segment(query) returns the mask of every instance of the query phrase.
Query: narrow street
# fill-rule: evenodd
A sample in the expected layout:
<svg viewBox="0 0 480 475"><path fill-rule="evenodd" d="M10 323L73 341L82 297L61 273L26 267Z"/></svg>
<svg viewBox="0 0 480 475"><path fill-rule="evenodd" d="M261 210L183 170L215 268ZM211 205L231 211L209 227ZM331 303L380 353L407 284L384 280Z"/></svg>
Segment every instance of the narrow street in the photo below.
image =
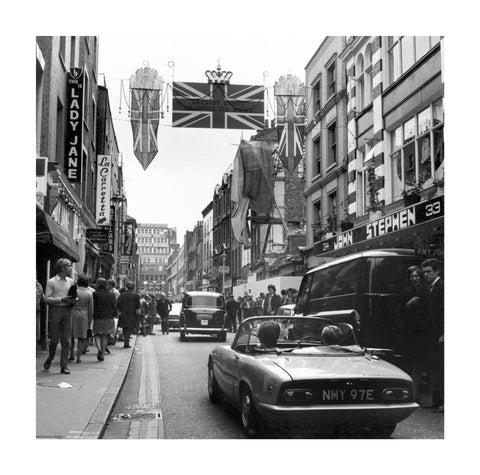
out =
<svg viewBox="0 0 480 475"><path fill-rule="evenodd" d="M207 362L209 351L219 344L216 339L205 336L189 336L186 342L180 342L178 332L172 332L168 335L162 335L159 326L155 326L155 335L146 337L137 337L134 353L128 374L103 436L104 439L137 439L141 438L192 439L231 439L244 438L241 428L239 412L225 401L215 406L209 400L207 390ZM442 439L444 435L444 414L436 414L427 409L419 409L410 418L399 424L392 437L394 439ZM323 437L318 434L289 434L279 430L268 430L260 436L266 438L312 438ZM234 334L228 333L227 343L231 343ZM358 438L363 436L351 434L349 438Z"/></svg>

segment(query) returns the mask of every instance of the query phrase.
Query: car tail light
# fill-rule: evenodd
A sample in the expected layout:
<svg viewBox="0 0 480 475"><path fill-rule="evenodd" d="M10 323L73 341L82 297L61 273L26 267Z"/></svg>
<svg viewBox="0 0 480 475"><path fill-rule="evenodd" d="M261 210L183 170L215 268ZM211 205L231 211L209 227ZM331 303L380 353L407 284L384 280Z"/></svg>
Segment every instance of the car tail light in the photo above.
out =
<svg viewBox="0 0 480 475"><path fill-rule="evenodd" d="M410 396L410 390L406 388L387 388L382 391L382 396L385 400L392 401L400 401L408 399Z"/></svg>
<svg viewBox="0 0 480 475"><path fill-rule="evenodd" d="M307 401L313 398L314 394L311 390L305 389L288 389L283 392L282 396L285 401L292 402L300 402Z"/></svg>

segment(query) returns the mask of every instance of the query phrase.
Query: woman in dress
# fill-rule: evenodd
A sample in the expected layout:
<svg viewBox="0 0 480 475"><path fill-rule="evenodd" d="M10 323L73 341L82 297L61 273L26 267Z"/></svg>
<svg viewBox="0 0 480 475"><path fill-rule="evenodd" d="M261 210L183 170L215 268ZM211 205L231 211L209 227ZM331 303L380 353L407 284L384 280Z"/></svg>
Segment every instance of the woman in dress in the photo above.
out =
<svg viewBox="0 0 480 475"><path fill-rule="evenodd" d="M98 349L97 360L103 361L106 348L108 343L109 335L113 334L115 330L114 318L117 314L115 295L107 290L107 283L105 279L99 278L97 281L96 290L93 295L93 302L94 306L93 311L93 333L95 338L95 342Z"/></svg>
<svg viewBox="0 0 480 475"><path fill-rule="evenodd" d="M88 278L85 276L79 276L77 283L77 299L71 311L72 319L72 341L70 353L70 360L74 361L74 340L77 339L77 357L76 362L81 364L81 355L85 348L87 341L87 331L91 324L93 315L93 300L92 293L88 288Z"/></svg>

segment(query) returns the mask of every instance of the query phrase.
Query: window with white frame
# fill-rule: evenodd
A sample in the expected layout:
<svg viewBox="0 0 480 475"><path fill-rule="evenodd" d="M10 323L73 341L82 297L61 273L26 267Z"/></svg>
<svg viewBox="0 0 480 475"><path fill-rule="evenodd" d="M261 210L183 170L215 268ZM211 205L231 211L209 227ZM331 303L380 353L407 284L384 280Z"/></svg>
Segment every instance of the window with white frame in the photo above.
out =
<svg viewBox="0 0 480 475"><path fill-rule="evenodd" d="M66 37L64 36L60 36L60 40L59 53L64 64L65 66L66 64Z"/></svg>
<svg viewBox="0 0 480 475"><path fill-rule="evenodd" d="M327 97L329 97L336 93L336 62L334 59L329 66L327 68Z"/></svg>
<svg viewBox="0 0 480 475"><path fill-rule="evenodd" d="M373 87L373 75L372 54L372 50L371 45L368 45L365 51L365 57L364 80L364 107L368 106L372 102L373 98L373 93L372 95Z"/></svg>
<svg viewBox="0 0 480 475"><path fill-rule="evenodd" d="M321 110L321 81L320 79L314 83L312 87L312 93L313 111L314 115Z"/></svg>
<svg viewBox="0 0 480 475"><path fill-rule="evenodd" d="M316 137L315 137L312 142L312 152L313 172L313 176L316 176L321 174L321 146L320 135Z"/></svg>
<svg viewBox="0 0 480 475"><path fill-rule="evenodd" d="M388 36L387 41L389 81L390 84L394 82L416 62L440 41L440 36Z"/></svg>
<svg viewBox="0 0 480 475"><path fill-rule="evenodd" d="M424 188L431 186L434 180L443 178L444 147L443 132L444 117L443 100L439 99L392 131L390 133L390 155L392 170L392 184L393 200L400 199L403 190L411 188L420 181Z"/></svg>
<svg viewBox="0 0 480 475"><path fill-rule="evenodd" d="M356 66L356 70L355 72L357 77L356 84L356 103L357 111L361 111L365 106L364 93L365 93L364 84L364 62L363 55L359 54L357 57Z"/></svg>
<svg viewBox="0 0 480 475"><path fill-rule="evenodd" d="M312 225L314 237L314 241L316 241L320 239L320 230L322 226L321 219L322 218L321 211L321 204L320 199L319 201L313 202L312 205Z"/></svg>
<svg viewBox="0 0 480 475"><path fill-rule="evenodd" d="M76 37L74 36L73 35L70 39L70 68L71 68L75 67L76 63Z"/></svg>
<svg viewBox="0 0 480 475"><path fill-rule="evenodd" d="M328 194L328 226L331 231L332 231L336 230L337 226L337 195L336 191L333 192Z"/></svg>
<svg viewBox="0 0 480 475"><path fill-rule="evenodd" d="M335 163L337 159L336 142L336 122L334 122L328 126L327 131L328 150L327 163L327 168Z"/></svg>
<svg viewBox="0 0 480 475"><path fill-rule="evenodd" d="M90 89L90 85L89 76L85 67L84 80L84 108L83 112L84 116L84 121L87 127L88 129L89 127L89 105Z"/></svg>

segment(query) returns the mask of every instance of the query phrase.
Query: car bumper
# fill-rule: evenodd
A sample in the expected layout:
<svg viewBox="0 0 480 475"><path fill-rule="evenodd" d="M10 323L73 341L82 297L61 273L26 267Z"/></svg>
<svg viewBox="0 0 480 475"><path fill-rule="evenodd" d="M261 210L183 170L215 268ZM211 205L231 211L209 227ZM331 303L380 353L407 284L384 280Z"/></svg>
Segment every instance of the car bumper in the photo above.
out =
<svg viewBox="0 0 480 475"><path fill-rule="evenodd" d="M180 330L182 330L190 334L216 334L224 332L226 332L226 329L221 327L181 327Z"/></svg>
<svg viewBox="0 0 480 475"><path fill-rule="evenodd" d="M178 329L179 327L179 320L170 320L169 318L168 326L169 324L169 329Z"/></svg>
<svg viewBox="0 0 480 475"><path fill-rule="evenodd" d="M354 426L386 425L399 423L405 419L420 406L415 403L411 403L394 405L390 404L346 405L312 406L308 407L302 406L279 406L256 402L257 409L261 417L269 424L276 425L281 427L313 430L343 424Z"/></svg>

